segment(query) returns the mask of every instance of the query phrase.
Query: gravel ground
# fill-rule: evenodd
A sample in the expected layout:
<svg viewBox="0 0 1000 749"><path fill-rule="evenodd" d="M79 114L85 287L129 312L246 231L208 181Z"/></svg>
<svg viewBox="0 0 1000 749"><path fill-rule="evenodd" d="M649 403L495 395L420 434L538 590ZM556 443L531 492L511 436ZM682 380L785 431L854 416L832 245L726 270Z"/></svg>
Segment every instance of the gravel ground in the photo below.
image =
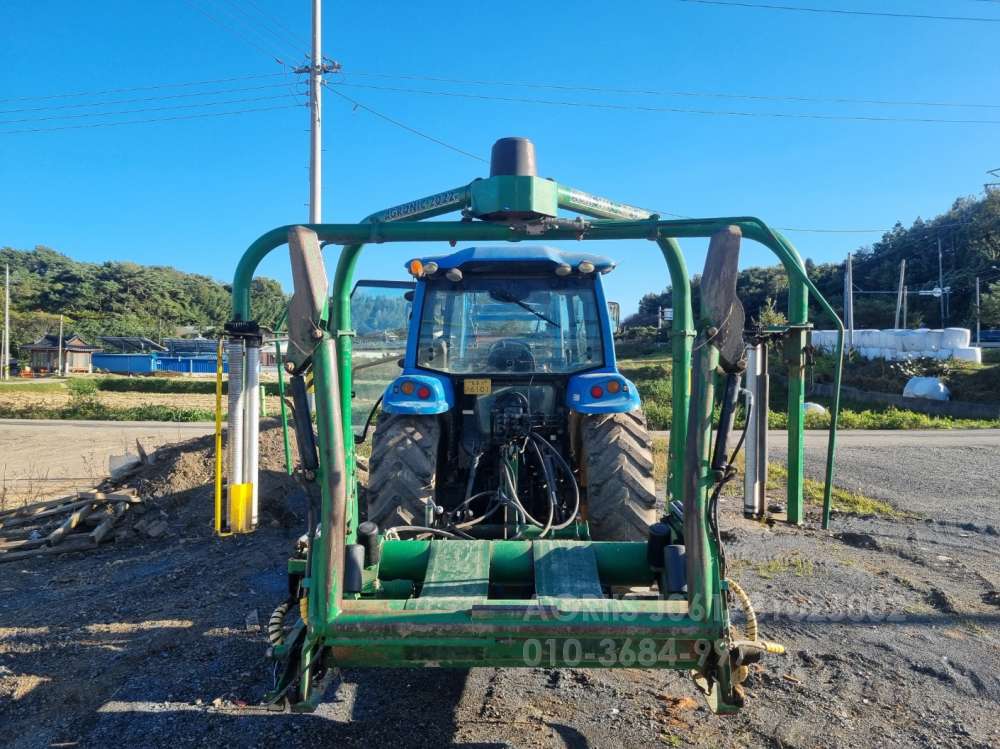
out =
<svg viewBox="0 0 1000 749"><path fill-rule="evenodd" d="M785 643L789 654L769 659L749 677L747 707L735 717L713 717L686 676L674 672L519 669L345 671L317 714L277 714L258 706L273 677L260 624L284 591L283 561L302 523L286 500L291 487L282 472L274 431L265 439L262 528L252 535L215 540L209 532L211 504L204 480L211 458L204 437L180 450L161 450L161 460L137 484L169 514L172 532L166 540L123 539L99 551L4 566L0 575L0 722L5 746L304 746L391 742L403 746L509 746L604 747L666 745L813 747L990 747L1000 745L996 713L1000 703L1000 562L997 555L1000 503L958 492L948 495L954 519L975 510L975 522L964 525L949 517L896 520L835 515L832 532L818 531L815 516L803 530L744 521L733 498L722 505L731 575L748 588L760 615L764 637ZM905 509L917 510L929 503L907 489L936 486L942 465L925 460L925 443L893 452L896 470L884 469L861 487ZM978 470L962 446L940 457L952 475ZM844 446L839 475L865 481L865 462ZM989 472L970 485L988 482Z"/></svg>

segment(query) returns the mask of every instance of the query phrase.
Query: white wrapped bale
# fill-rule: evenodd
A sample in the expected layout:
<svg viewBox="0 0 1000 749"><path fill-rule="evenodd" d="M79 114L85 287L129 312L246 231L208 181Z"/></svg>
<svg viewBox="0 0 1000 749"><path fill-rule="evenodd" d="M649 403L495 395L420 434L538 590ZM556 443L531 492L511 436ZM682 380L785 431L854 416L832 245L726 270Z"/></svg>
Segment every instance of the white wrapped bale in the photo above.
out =
<svg viewBox="0 0 1000 749"><path fill-rule="evenodd" d="M936 352L942 348L942 330L928 330L926 333L926 343L925 348L929 351Z"/></svg>
<svg viewBox="0 0 1000 749"><path fill-rule="evenodd" d="M927 352L931 358L935 358L941 360L948 360L953 358L953 353L952 349L947 349L941 348L934 351Z"/></svg>
<svg viewBox="0 0 1000 749"><path fill-rule="evenodd" d="M826 415L828 412L826 408L820 404L812 402L804 402L803 407L803 411L805 414Z"/></svg>
<svg viewBox="0 0 1000 749"><path fill-rule="evenodd" d="M813 347L819 350L828 350L832 347L829 342L831 331L817 330L813 330L811 336L811 340Z"/></svg>
<svg viewBox="0 0 1000 749"><path fill-rule="evenodd" d="M971 333L969 329L965 328L950 327L942 331L942 335L941 348L957 349L970 347Z"/></svg>
<svg viewBox="0 0 1000 749"><path fill-rule="evenodd" d="M924 338L920 330L907 330L902 337L903 345L903 351L912 351L910 352L922 351L924 347Z"/></svg>
<svg viewBox="0 0 1000 749"><path fill-rule="evenodd" d="M952 352L953 358L957 360L964 361L973 362L978 364L982 363L982 352L981 348L975 347L969 347L956 347Z"/></svg>
<svg viewBox="0 0 1000 749"><path fill-rule="evenodd" d="M919 398L940 401L946 401L950 400L950 392L946 386L937 377L912 377L906 384L904 388L903 397L910 398Z"/></svg>

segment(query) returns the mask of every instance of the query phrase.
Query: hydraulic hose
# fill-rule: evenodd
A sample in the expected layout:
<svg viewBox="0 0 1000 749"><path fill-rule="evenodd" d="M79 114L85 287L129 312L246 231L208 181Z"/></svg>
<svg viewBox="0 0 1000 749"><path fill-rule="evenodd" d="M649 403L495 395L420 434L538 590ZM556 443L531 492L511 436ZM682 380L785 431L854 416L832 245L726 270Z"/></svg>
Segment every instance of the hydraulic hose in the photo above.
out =
<svg viewBox="0 0 1000 749"><path fill-rule="evenodd" d="M731 579L727 579L728 587L734 594L738 600L746 616L746 631L747 639L754 642L758 640L758 624L755 612L753 608L751 600L745 590L735 581Z"/></svg>
<svg viewBox="0 0 1000 749"><path fill-rule="evenodd" d="M272 613L268 621L267 632L267 636L269 643L273 646L278 646L284 643L284 622L291 608L291 602L287 600L279 604Z"/></svg>
<svg viewBox="0 0 1000 749"><path fill-rule="evenodd" d="M734 640L732 644L735 647L740 647L756 649L771 654L781 655L787 651L781 644L759 639L758 624L755 612L748 594L736 581L727 578L726 582L740 603L746 615L747 623L746 622L747 639Z"/></svg>

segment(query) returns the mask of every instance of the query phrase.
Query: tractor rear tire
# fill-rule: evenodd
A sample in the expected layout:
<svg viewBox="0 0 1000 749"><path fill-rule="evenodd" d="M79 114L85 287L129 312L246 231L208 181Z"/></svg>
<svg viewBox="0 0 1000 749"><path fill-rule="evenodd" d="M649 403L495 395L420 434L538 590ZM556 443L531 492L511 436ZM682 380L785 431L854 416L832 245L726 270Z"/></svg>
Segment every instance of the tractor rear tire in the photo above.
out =
<svg viewBox="0 0 1000 749"><path fill-rule="evenodd" d="M648 536L648 527L656 521L656 499L653 472L652 446L642 409L623 413L588 415L583 417L581 428L581 443L586 481L587 513L592 539L602 541L628 541L645 540Z"/></svg>
<svg viewBox="0 0 1000 749"><path fill-rule="evenodd" d="M373 438L373 448L369 461L370 471L366 493L368 520L375 522L383 530L402 525L426 526L427 507L435 503L435 494L440 423L437 417L392 414L382 411Z"/></svg>

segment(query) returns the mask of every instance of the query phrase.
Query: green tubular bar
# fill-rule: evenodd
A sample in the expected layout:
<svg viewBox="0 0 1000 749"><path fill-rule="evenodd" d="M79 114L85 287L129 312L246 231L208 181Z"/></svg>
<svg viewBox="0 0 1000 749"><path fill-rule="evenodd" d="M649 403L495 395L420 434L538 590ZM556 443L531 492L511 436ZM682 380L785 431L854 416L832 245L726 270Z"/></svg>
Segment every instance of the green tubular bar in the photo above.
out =
<svg viewBox="0 0 1000 749"><path fill-rule="evenodd" d="M604 584L620 586L636 586L649 585L653 580L646 557L646 545L632 542L590 542L590 547L594 550L601 580ZM379 574L381 579L404 579L420 582L424 581L430 550L430 540L388 540L383 543ZM534 575L534 561L531 541L491 541L490 581L496 583L513 583L531 580Z"/></svg>

